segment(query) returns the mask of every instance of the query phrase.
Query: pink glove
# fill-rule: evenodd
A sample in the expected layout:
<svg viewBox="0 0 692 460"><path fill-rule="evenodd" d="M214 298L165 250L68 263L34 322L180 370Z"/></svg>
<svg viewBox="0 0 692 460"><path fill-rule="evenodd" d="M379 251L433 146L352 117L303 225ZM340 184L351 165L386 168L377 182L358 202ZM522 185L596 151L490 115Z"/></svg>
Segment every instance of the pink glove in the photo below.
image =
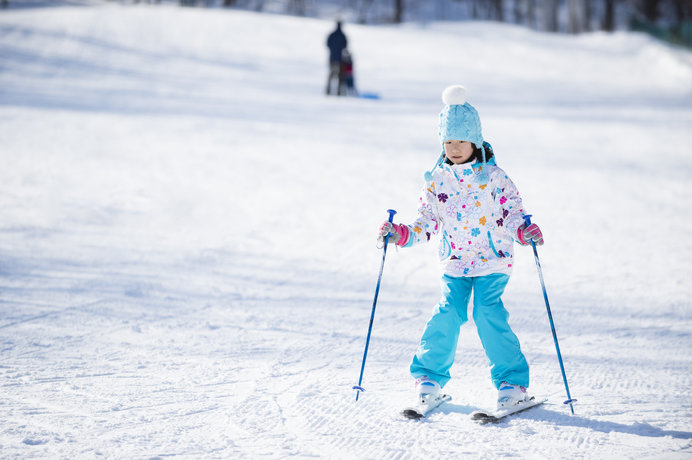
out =
<svg viewBox="0 0 692 460"><path fill-rule="evenodd" d="M517 237L521 245L529 245L532 240L537 246L543 245L544 242L542 233L540 229L537 224L532 224L527 227L523 223L517 230Z"/></svg>
<svg viewBox="0 0 692 460"><path fill-rule="evenodd" d="M378 241L382 243L384 242L384 238L389 234L389 240L399 246L403 246L407 244L409 237L409 231L407 226L398 224L394 224L386 220L380 227L380 232L378 237Z"/></svg>

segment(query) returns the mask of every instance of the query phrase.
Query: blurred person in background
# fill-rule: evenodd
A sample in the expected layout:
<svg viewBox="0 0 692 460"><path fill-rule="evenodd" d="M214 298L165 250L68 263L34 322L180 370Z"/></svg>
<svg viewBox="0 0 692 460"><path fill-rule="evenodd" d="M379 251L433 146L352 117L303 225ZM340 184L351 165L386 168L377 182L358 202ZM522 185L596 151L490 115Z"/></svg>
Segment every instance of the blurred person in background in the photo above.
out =
<svg viewBox="0 0 692 460"><path fill-rule="evenodd" d="M342 69L342 54L347 45L347 39L341 28L342 24L341 21L336 21L336 28L328 37L327 42L327 46L329 49L329 74L326 92L329 96L332 91L332 81L336 78L337 90L337 94L342 95L343 74Z"/></svg>
<svg viewBox="0 0 692 460"><path fill-rule="evenodd" d="M354 79L353 62L352 56L348 49L344 49L342 55L342 68L343 82L345 87L343 91L346 95L357 96L358 93L355 87Z"/></svg>

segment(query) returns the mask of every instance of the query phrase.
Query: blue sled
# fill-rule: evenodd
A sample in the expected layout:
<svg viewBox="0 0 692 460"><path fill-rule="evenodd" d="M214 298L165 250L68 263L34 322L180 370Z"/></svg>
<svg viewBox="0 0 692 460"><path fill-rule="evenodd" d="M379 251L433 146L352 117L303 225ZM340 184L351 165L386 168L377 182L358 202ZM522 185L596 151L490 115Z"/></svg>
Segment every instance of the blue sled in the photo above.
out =
<svg viewBox="0 0 692 460"><path fill-rule="evenodd" d="M359 96L360 98L377 100L381 99L380 95L377 93L369 93L365 92L367 93L360 93Z"/></svg>

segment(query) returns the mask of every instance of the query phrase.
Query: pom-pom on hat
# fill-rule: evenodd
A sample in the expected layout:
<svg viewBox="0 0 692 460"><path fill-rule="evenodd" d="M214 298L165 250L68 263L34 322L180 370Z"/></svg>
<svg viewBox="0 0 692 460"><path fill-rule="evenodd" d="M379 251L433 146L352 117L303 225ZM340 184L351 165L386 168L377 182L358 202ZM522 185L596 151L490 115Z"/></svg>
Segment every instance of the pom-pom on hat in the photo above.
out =
<svg viewBox="0 0 692 460"><path fill-rule="evenodd" d="M438 134L441 142L443 143L448 140L457 140L470 141L478 148L482 148L483 142L480 119L476 110L473 106L466 101L466 90L463 86L457 85L446 87L442 94L442 99L445 105L440 114L440 118Z"/></svg>

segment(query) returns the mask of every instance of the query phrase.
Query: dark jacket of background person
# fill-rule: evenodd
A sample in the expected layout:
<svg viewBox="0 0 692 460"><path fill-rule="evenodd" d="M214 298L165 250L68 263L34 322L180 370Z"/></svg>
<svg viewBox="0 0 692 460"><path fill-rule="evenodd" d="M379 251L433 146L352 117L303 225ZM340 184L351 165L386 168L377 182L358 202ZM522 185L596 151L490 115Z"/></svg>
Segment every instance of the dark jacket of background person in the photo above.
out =
<svg viewBox="0 0 692 460"><path fill-rule="evenodd" d="M342 54L343 49L347 47L347 40L344 34L341 29L341 23L337 21L337 26L336 30L331 33L328 37L327 41L327 45L330 51L330 62L341 62Z"/></svg>

